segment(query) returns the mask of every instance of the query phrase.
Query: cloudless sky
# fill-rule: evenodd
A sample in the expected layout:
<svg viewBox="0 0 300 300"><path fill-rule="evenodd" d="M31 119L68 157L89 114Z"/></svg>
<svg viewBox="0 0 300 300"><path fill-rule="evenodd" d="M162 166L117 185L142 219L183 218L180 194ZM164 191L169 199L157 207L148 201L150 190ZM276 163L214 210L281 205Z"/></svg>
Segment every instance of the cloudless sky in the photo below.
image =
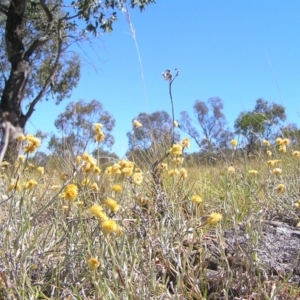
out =
<svg viewBox="0 0 300 300"><path fill-rule="evenodd" d="M145 84L144 90L141 70L134 40L124 14L120 12L112 33L104 35L85 47L80 53L83 61L80 81L77 88L73 90L72 97L56 106L50 101L39 104L27 127L27 131L33 132L37 129L47 132L55 132L54 121L59 113L63 112L68 102L83 99L87 101L95 99L100 101L116 120L116 124L113 134L116 140L113 150L121 156L125 154L128 144L126 133L132 129L131 121L141 112L151 113L160 110L166 110L171 116L171 108L168 91L168 82L163 80L162 73L167 69L174 71L176 67L181 71L172 86L175 114L175 119L179 119L181 111L186 110L193 116L192 108L196 99L206 101L211 97L220 97L223 101L225 114L229 125L233 130L233 124L240 112L253 109L256 101L259 98L285 106L288 117L287 123L300 123L300 0L283 1L277 0L246 0L242 1L222 0L157 0L156 4L149 5L142 13L138 10L129 10L141 57Z"/></svg>

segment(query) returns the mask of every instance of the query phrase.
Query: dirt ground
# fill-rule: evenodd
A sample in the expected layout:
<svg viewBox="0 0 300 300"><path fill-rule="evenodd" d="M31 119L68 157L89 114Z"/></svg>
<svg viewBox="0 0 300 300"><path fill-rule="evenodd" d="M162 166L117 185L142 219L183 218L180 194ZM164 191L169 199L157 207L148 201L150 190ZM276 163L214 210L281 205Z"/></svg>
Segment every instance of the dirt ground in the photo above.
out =
<svg viewBox="0 0 300 300"><path fill-rule="evenodd" d="M207 278L210 289L208 299L223 299L221 290L227 287L224 281L232 280L228 291L231 299L265 299L264 293L269 296L278 293L274 299L300 299L300 295L291 293L291 291L299 290L300 284L300 228L290 225L285 222L275 221L268 221L256 222L254 221L250 223L241 223L237 227L225 231L221 238L212 237L208 237L205 243L206 253L205 258L207 270Z"/></svg>

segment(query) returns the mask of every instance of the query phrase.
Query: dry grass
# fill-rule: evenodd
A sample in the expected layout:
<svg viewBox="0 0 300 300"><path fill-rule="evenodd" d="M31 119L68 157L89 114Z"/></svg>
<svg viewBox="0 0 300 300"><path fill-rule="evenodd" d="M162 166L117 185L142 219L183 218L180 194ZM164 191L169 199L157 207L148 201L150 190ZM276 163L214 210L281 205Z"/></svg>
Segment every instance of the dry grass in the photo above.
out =
<svg viewBox="0 0 300 300"><path fill-rule="evenodd" d="M203 167L192 162L181 162L176 166L172 164L172 153L166 154L164 159L141 167L124 161L102 166L88 155L83 155L82 160L67 161L60 158L48 162L43 174L37 165L31 165L28 157L13 166L2 163L0 226L0 299L300 299L298 261L293 257L285 257L290 271L275 272L266 265L266 253L261 251L263 238L268 232L265 227L266 221L278 221L286 223L297 232L296 227L300 214L295 205L300 198L299 185L299 158L292 156L293 149L289 145L286 153L280 153L276 144L271 149L274 159L280 160L277 166L269 167L265 149L248 161L237 157L235 151L229 161L216 161L214 166ZM101 206L106 217L91 213L90 208L96 204ZM120 207L105 205L107 198L114 199ZM222 220L210 218L212 213L222 214ZM194 195L200 196L203 202L197 203L192 201ZM117 184L123 188L121 192L113 191L112 187ZM272 170L276 167L282 169L282 174L275 175ZM175 167L182 173L170 176ZM103 224L106 219L112 221L108 228ZM162 170L161 163L168 164L168 170ZM69 184L73 184L79 189L74 192ZM182 169L187 170L187 177ZM102 168L99 173L96 167ZM282 190L277 187L283 184Z"/></svg>

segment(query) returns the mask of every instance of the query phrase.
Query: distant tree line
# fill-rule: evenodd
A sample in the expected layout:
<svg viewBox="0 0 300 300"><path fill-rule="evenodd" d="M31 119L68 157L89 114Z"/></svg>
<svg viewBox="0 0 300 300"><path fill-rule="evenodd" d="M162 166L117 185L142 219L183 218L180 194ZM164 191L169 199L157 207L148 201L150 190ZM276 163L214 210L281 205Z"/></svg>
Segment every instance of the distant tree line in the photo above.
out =
<svg viewBox="0 0 300 300"><path fill-rule="evenodd" d="M248 156L255 153L260 147L263 140L274 140L278 137L290 138L292 145L298 145L300 138L300 130L296 124L283 125L287 118L284 106L261 99L256 100L253 110L241 112L234 122L234 127L232 131L228 126L227 121L223 112L224 106L221 98L215 97L205 101L195 100L193 107L193 117L186 111L181 112L178 120L173 124L172 119L166 111L157 111L149 114L141 113L132 119L132 130L127 133L128 143L127 157L140 163L151 160L155 160L163 155L171 146L173 135L173 128L175 128L175 141L179 141L183 137L189 137L197 146L195 152L203 157L211 158L221 153L226 153L231 147L230 142L233 138L237 138L239 142L239 148ZM48 144L48 148L54 156L73 158L87 149L102 158L117 157L111 150L114 143L112 132L115 125L115 118L104 109L102 104L96 100L89 101L79 100L68 105L65 111L56 118L55 124L58 134L51 134ZM101 123L105 137L101 143L93 142L93 127L94 123ZM134 127L136 120L139 125ZM46 156L39 154L42 158Z"/></svg>

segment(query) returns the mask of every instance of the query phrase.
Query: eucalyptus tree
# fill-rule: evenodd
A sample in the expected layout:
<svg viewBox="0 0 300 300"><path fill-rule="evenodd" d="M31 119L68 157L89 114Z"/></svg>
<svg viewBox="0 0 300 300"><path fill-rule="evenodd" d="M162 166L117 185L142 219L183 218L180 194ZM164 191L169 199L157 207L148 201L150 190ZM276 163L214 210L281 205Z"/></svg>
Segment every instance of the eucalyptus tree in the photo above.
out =
<svg viewBox="0 0 300 300"><path fill-rule="evenodd" d="M282 124L282 122L286 120L286 116L285 109L282 105L274 103L270 103L260 98L256 102L254 109L250 111L241 112L238 117L235 121L234 125L235 133L240 135L244 140L246 144L246 151L248 155L254 152L258 144L259 140L264 139L269 139L274 138Z"/></svg>
<svg viewBox="0 0 300 300"><path fill-rule="evenodd" d="M180 125L181 130L187 133L196 143L203 152L212 152L216 148L226 148L229 142L233 136L232 132L228 129L226 118L223 112L223 103L221 99L217 97L208 98L207 102L196 100L193 107L194 115L194 119L185 111L181 112Z"/></svg>
<svg viewBox="0 0 300 300"><path fill-rule="evenodd" d="M72 90L77 84L80 77L80 60L78 54L73 51L69 51L72 44L89 40L99 33L112 31L112 26L117 18L117 12L129 5L133 8L138 7L142 10L155 0L130 0L128 4L125 0L76 0L72 1L64 0L1 0L0 7L0 69L1 73L0 82L0 111L1 123L9 122L16 128L23 129L35 110L37 103L47 97L57 104L70 95ZM8 149L14 153L15 145L11 142ZM2 126L2 135L4 131Z"/></svg>
<svg viewBox="0 0 300 300"><path fill-rule="evenodd" d="M48 147L52 154L57 155L61 157L74 158L78 155L83 153L89 146L89 153L96 149L98 146L100 150L105 153L105 150L109 150L114 143L114 138L111 133L115 125L115 120L109 112L105 110L102 104L98 101L94 100L87 102L83 100L69 103L64 112L58 115L54 124L59 134L51 134ZM94 124L101 124L101 130L103 133L103 140L97 144L94 139L95 135Z"/></svg>
<svg viewBox="0 0 300 300"><path fill-rule="evenodd" d="M173 138L173 127L174 125L172 119L168 113L164 111L156 111L150 114L144 113L140 113L133 121L133 129L127 133L128 141L128 147L127 156L130 158L134 157L137 159L142 160L141 157L146 158L143 160L149 160L149 158L157 159L164 155L167 150L172 146ZM179 133L175 131L175 142L179 141L180 137Z"/></svg>

